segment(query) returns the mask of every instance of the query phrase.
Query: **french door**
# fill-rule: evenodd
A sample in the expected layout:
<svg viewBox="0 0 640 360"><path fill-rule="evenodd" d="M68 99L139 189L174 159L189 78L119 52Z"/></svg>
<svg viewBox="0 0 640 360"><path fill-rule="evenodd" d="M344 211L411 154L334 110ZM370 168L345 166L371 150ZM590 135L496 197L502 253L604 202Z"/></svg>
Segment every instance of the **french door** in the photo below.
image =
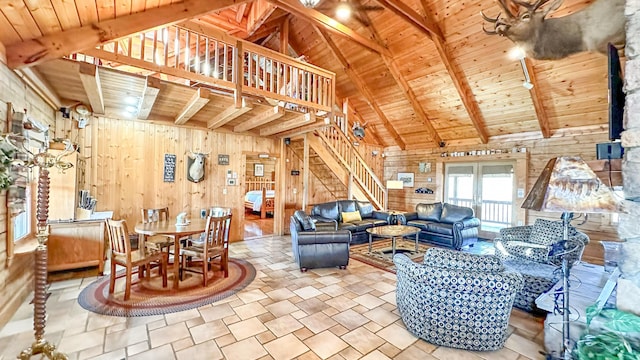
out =
<svg viewBox="0 0 640 360"><path fill-rule="evenodd" d="M508 161L492 162L456 163L445 164L445 191L444 201L456 205L473 208L475 215L481 222L479 237L493 239L501 228L512 226L514 217L515 190L514 161Z"/></svg>

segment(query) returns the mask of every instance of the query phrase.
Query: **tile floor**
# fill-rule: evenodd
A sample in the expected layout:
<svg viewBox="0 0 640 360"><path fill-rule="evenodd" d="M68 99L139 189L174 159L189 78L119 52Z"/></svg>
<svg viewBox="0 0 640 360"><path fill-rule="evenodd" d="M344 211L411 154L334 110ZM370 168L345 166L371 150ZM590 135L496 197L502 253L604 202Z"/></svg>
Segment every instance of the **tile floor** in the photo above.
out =
<svg viewBox="0 0 640 360"><path fill-rule="evenodd" d="M262 359L437 359L445 360L474 359L508 360L543 359L543 320L518 310L513 310L510 322L510 335L503 350L493 352L470 352L435 346L413 336L405 328L395 306L395 275L352 260L347 269L317 269L301 274L292 258L289 238L276 236L230 244L231 256L250 260L257 269L256 279L244 290L219 302L199 308L165 315L133 318L109 317L88 312L80 307L76 300L80 291L96 277L91 277L53 282L50 288L51 294L47 303L48 319L45 338L54 344L71 359L150 359L154 360L175 359L231 359L235 360ZM33 341L32 308L28 299L5 327L0 330L0 360L13 359Z"/></svg>

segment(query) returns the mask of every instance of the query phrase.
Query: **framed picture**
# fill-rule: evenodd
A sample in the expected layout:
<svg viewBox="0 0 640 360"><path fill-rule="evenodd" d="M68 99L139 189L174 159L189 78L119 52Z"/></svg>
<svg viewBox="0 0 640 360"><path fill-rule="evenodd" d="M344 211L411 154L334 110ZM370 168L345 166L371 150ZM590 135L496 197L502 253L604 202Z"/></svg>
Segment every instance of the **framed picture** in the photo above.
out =
<svg viewBox="0 0 640 360"><path fill-rule="evenodd" d="M397 178L398 180L403 182L403 186L406 187L414 187L414 173L398 173Z"/></svg>
<svg viewBox="0 0 640 360"><path fill-rule="evenodd" d="M258 177L260 176L264 176L264 164L257 163L255 164L254 165L254 176Z"/></svg>

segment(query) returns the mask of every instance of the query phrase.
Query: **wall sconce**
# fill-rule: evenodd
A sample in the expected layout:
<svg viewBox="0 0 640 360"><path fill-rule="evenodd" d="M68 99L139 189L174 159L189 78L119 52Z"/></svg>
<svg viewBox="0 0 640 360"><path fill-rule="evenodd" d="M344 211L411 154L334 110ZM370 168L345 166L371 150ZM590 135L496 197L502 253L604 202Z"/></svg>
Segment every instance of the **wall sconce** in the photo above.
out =
<svg viewBox="0 0 640 360"><path fill-rule="evenodd" d="M373 150L371 153L372 156L375 157L379 154L379 151L377 150Z"/></svg>

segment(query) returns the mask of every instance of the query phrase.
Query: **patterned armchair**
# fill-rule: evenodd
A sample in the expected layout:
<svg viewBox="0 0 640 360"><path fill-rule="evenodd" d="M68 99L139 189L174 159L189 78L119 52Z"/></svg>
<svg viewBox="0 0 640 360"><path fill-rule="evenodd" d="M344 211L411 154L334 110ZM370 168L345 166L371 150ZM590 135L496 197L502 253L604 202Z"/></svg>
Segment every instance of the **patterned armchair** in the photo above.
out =
<svg viewBox="0 0 640 360"><path fill-rule="evenodd" d="M516 292L522 288L523 282L522 276L516 272L505 271L500 259L492 255L480 255L439 248L428 248L422 264L416 263L403 254L396 254L393 259L397 269L397 305L404 324L411 333L435 345L478 351L490 351L502 348L507 336L508 323Z"/></svg>
<svg viewBox="0 0 640 360"><path fill-rule="evenodd" d="M562 240L563 236L563 225L561 221L554 221L543 219L536 219L534 225L522 226L500 229L500 237L494 239L495 254L502 260L506 268L522 273L524 280L524 286L516 298L515 306L527 311L536 311L535 301L538 296L553 286L561 277L560 271L562 260L560 255L549 256L552 245ZM570 265L580 261L586 245L589 241L589 237L572 226L569 226L567 255Z"/></svg>

